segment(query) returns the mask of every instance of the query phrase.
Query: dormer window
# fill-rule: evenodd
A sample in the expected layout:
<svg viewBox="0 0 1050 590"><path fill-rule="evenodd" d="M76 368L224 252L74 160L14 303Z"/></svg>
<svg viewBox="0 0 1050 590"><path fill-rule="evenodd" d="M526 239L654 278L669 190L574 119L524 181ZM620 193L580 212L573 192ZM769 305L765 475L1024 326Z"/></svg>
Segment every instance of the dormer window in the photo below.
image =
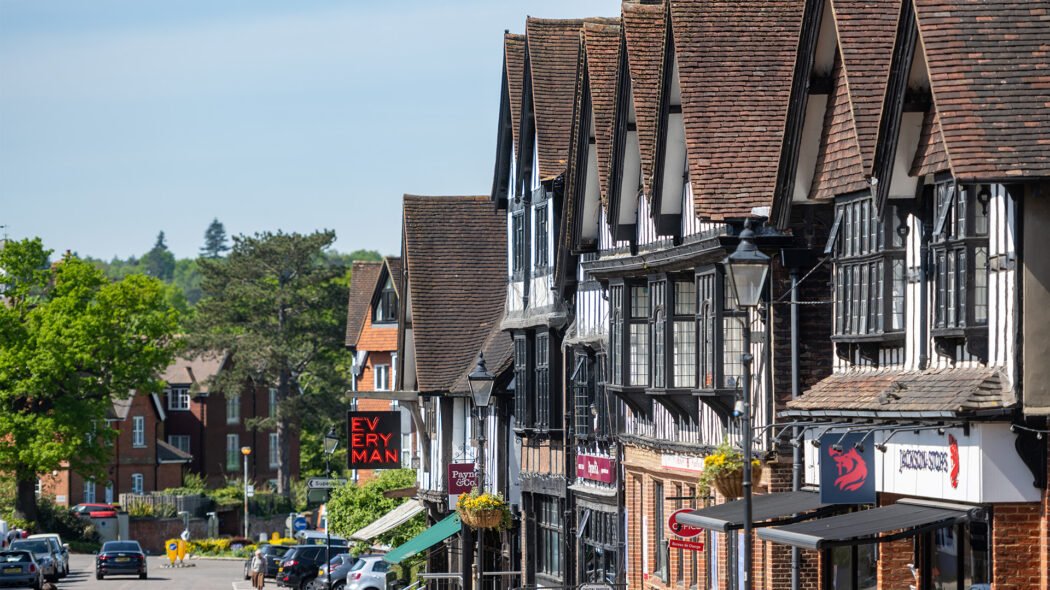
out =
<svg viewBox="0 0 1050 590"><path fill-rule="evenodd" d="M398 299L391 278L388 277L386 282L380 294L374 310L374 323L383 323L396 322L398 313Z"/></svg>
<svg viewBox="0 0 1050 590"><path fill-rule="evenodd" d="M962 335L961 330L987 326L989 307L989 207L993 186L985 185L962 185L950 181L934 186L935 214L931 248L933 252L935 292L933 335Z"/></svg>

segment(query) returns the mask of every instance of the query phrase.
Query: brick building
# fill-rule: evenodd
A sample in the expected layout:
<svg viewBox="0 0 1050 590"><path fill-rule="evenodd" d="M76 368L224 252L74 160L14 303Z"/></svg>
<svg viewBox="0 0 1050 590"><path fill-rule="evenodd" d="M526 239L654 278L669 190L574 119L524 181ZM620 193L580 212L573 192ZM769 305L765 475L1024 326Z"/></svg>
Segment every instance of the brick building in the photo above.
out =
<svg viewBox="0 0 1050 590"><path fill-rule="evenodd" d="M40 493L53 499L57 505L70 506L80 503L115 503L121 493L147 493L181 485L183 472L189 468L190 456L165 442L165 412L161 398L154 394L136 394L126 399L114 400L106 425L118 432L113 449L113 456L103 480L87 479L77 473L64 469L40 479Z"/></svg>
<svg viewBox="0 0 1050 590"><path fill-rule="evenodd" d="M380 262L353 261L348 307L346 346L354 358L352 391L366 393L392 391L396 381L399 293L401 274L401 258L389 257ZM397 410L397 400L378 399L364 395L351 397L351 409L363 411L380 411ZM405 412L402 427L402 459L406 467L410 467L415 456L410 416ZM353 476L356 481L365 482L375 475L372 470L355 470Z"/></svg>
<svg viewBox="0 0 1050 590"><path fill-rule="evenodd" d="M276 390L262 385L246 384L236 395L214 390L208 381L232 360L228 356L216 353L192 358L177 358L163 373L162 378L167 385L162 400L165 413L165 435L167 444L193 456L190 471L205 477L208 487L222 487L230 480L243 478L243 459L241 448L247 446L252 451L248 457L248 479L258 485L270 485L276 490L278 439L273 429L251 428L247 424L250 419L272 417L276 402ZM291 477L296 479L299 469L299 442L296 438L290 441Z"/></svg>

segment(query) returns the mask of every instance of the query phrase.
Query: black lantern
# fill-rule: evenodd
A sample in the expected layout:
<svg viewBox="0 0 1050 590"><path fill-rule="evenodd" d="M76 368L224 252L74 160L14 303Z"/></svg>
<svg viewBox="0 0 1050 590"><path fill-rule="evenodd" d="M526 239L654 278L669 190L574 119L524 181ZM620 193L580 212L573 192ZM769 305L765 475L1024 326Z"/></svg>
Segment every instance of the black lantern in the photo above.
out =
<svg viewBox="0 0 1050 590"><path fill-rule="evenodd" d="M468 383L475 406L479 408L488 408L491 399L495 378L493 374L487 370L484 358L483 353L479 353L477 364L473 371L468 374Z"/></svg>
<svg viewBox="0 0 1050 590"><path fill-rule="evenodd" d="M335 430L334 426L329 429L329 430L324 436L324 451L326 455L331 455L337 448L339 441L338 435Z"/></svg>
<svg viewBox="0 0 1050 590"><path fill-rule="evenodd" d="M770 257L759 251L753 240L755 235L751 227L751 222L747 219L743 231L739 234L740 241L735 251L725 259L724 263L730 284L739 307L750 308L757 306L761 297L769 270Z"/></svg>

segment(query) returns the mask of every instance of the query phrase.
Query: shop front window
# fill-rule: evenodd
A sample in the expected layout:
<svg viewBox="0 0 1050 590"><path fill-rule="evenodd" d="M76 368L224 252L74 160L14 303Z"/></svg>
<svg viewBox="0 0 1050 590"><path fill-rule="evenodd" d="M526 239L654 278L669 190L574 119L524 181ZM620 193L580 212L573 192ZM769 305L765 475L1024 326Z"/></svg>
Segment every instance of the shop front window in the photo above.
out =
<svg viewBox="0 0 1050 590"><path fill-rule="evenodd" d="M826 587L830 590L877 590L877 546L873 544L837 547L830 550L830 564Z"/></svg>
<svg viewBox="0 0 1050 590"><path fill-rule="evenodd" d="M986 589L990 587L990 554L988 550L988 527L986 523L974 522L969 524L942 528L932 533L932 544L933 556L930 576L931 587L935 590L957 590Z"/></svg>
<svg viewBox="0 0 1050 590"><path fill-rule="evenodd" d="M617 549L618 514L614 513L588 509L584 514L585 521L581 538L581 582L615 584L618 570Z"/></svg>

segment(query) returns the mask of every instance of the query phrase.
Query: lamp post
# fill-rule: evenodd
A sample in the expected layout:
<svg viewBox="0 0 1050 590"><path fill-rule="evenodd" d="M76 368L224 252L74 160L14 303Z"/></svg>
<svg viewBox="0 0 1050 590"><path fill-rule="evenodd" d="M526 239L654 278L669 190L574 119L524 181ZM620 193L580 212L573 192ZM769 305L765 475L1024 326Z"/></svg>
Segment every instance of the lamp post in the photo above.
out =
<svg viewBox="0 0 1050 590"><path fill-rule="evenodd" d="M252 451L251 446L242 446L240 450L243 457L243 461L244 477L243 481L244 493L244 536L247 540L249 533L249 520L248 497L248 458Z"/></svg>
<svg viewBox="0 0 1050 590"><path fill-rule="evenodd" d="M740 241L735 251L726 258L724 263L730 284L736 299L736 305L746 311L742 333L743 351L741 358L743 369L742 381L743 399L742 410L744 463L743 467L744 531L744 590L752 590L752 560L753 556L752 537L752 442L751 419L752 410L751 395L751 366L753 358L751 354L750 313L759 303L768 275L770 258L758 250L753 240L755 236L748 219L739 237Z"/></svg>
<svg viewBox="0 0 1050 590"><path fill-rule="evenodd" d="M485 492L485 464L486 434L485 419L492 395L495 377L486 367L483 353L479 353L477 364L473 371L468 374L468 383L479 421L477 438L478 452L478 485L481 492ZM483 547L484 531L478 531L477 556L475 565L476 579L475 590L482 590L483 562Z"/></svg>
<svg viewBox="0 0 1050 590"><path fill-rule="evenodd" d="M327 504L330 502L331 488L326 489L325 520L326 548L327 590L331 590L332 578L332 574L330 550L331 546L330 533L330 517ZM330 460L338 445L339 439L333 425L325 435L323 441L326 465L326 478L330 479L331 475L330 468Z"/></svg>

